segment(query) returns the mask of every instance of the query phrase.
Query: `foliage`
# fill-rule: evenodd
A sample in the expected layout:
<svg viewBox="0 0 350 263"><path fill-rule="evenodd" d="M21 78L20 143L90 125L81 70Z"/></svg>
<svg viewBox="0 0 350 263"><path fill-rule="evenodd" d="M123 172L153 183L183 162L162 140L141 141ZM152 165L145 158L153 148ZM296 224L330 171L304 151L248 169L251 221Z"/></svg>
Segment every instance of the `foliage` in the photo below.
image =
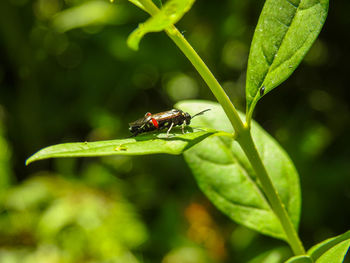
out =
<svg viewBox="0 0 350 263"><path fill-rule="evenodd" d="M159 13L152 17L143 24L139 24L138 28L133 31L128 38L127 42L130 48L137 50L139 45L140 41L146 33L151 32L160 32L179 21L186 12L190 9L194 2L194 0L171 0L166 3Z"/></svg>
<svg viewBox="0 0 350 263"><path fill-rule="evenodd" d="M169 137L166 133L162 134L155 133L151 134L143 135L134 138L126 139L104 141L75 143L68 143L51 146L41 150L29 158L26 162L27 165L35 161L49 158L66 157L83 157L94 156L117 155L138 155L164 153L171 154L180 154L189 148L193 145L218 132L213 129L191 129L191 132L184 134L179 131Z"/></svg>
<svg viewBox="0 0 350 263"><path fill-rule="evenodd" d="M328 239L323 242L312 247L308 252L308 253L314 262L320 263L331 262L342 262L349 248L350 244L350 231L336 237Z"/></svg>
<svg viewBox="0 0 350 263"><path fill-rule="evenodd" d="M318 1L310 0L282 0L276 1L272 0L268 0L265 4L257 25L251 47L248 64L246 92L247 100L247 117L249 122L256 103L262 96L281 84L284 80L288 78L299 64L317 37L325 21L328 11L328 0L322 0Z"/></svg>
<svg viewBox="0 0 350 263"><path fill-rule="evenodd" d="M235 140L224 137L213 137L207 139L188 150L184 155L201 189L220 210L237 222L265 234L279 238L286 239L285 235L281 226L264 195L261 184L243 151ZM257 123L252 123L252 135L257 144L258 149L280 196L296 228L298 227L300 212L300 197L298 175L290 159L280 147ZM232 128L223 110L218 104L198 101L178 102L177 107L186 111L200 111L207 108L212 108L211 112L199 119L194 121L193 125L216 128L228 132L233 132ZM217 154L212 155L213 151Z"/></svg>
<svg viewBox="0 0 350 263"><path fill-rule="evenodd" d="M19 186L14 187L5 194L2 210L3 215L0 221L0 226L3 236L18 246L25 246L25 249L5 249L0 254L0 262L61 262L103 262L108 259L117 262L139 262L130 250L142 244L147 239L147 233L144 224L139 221L131 204L121 198L119 193L114 190L106 192L99 191L77 182L64 180L52 174L31 178Z"/></svg>

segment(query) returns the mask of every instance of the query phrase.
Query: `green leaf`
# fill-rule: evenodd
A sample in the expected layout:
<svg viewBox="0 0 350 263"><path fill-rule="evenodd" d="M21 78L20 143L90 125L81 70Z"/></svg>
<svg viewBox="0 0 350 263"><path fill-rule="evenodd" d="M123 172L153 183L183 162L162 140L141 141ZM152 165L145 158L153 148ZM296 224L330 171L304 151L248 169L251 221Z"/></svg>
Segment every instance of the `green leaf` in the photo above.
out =
<svg viewBox="0 0 350 263"><path fill-rule="evenodd" d="M317 263L339 263L343 262L343 260L349 248L350 244L350 231L343 234L326 240L312 247L308 252L312 259Z"/></svg>
<svg viewBox="0 0 350 263"><path fill-rule="evenodd" d="M186 12L190 10L195 0L169 0L157 14L150 18L144 23L140 24L138 28L133 31L128 38L127 42L129 47L135 50L138 50L139 43L144 35L150 32L159 32L163 30L168 28L179 21Z"/></svg>
<svg viewBox="0 0 350 263"><path fill-rule="evenodd" d="M126 20L126 12L125 8L121 5L116 6L111 4L107 2L99 1L90 1L82 4L82 5L70 8L56 14L53 19L53 25L58 31L63 32L76 28L84 27L88 26L110 24L123 24Z"/></svg>
<svg viewBox="0 0 350 263"><path fill-rule="evenodd" d="M281 248L276 248L272 250L265 252L257 256L248 262L249 263L280 263L291 256L291 252L289 248L287 247L279 247Z"/></svg>
<svg viewBox="0 0 350 263"><path fill-rule="evenodd" d="M349 248L350 244L350 240L348 240L340 243L333 247L316 260L316 263L342 263Z"/></svg>
<svg viewBox="0 0 350 263"><path fill-rule="evenodd" d="M201 189L213 203L220 210L238 223L262 233L274 237L284 239L285 235L277 218L271 209L264 195L263 191L249 162L238 143L231 138L221 137L212 137L199 143L184 153L185 159L189 165ZM300 215L300 189L297 171L288 156L275 140L266 133L257 123L252 122L252 135L267 170L296 228L297 229ZM175 106L192 114L208 108L212 109L199 118L193 118L192 126L213 127L226 132L233 132L230 122L219 104L205 101L182 101ZM243 113L240 118L244 118Z"/></svg>
<svg viewBox="0 0 350 263"><path fill-rule="evenodd" d="M291 258L284 263L313 263L312 259L308 256L303 255L301 256L296 256Z"/></svg>
<svg viewBox="0 0 350 263"><path fill-rule="evenodd" d="M38 160L61 157L87 157L113 155L141 155L162 153L173 154L180 154L187 149L211 135L215 134L217 131L210 129L195 129L194 131L183 134L179 129L175 128L168 138L165 133L150 133L131 138L105 141L68 143L59 144L47 147L39 151L26 160L26 165ZM188 130L192 130L189 126Z"/></svg>
<svg viewBox="0 0 350 263"><path fill-rule="evenodd" d="M328 0L267 0L260 16L254 35L249 55L246 84L247 117L247 121L250 122L251 116L257 102L262 96L276 87L290 76L299 64L317 37L325 21L328 10Z"/></svg>

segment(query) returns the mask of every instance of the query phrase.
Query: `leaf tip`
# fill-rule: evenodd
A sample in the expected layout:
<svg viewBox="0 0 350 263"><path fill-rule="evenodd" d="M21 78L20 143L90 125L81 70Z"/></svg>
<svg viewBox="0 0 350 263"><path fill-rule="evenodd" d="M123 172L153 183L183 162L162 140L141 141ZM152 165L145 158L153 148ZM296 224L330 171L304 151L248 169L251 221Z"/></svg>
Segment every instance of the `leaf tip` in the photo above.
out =
<svg viewBox="0 0 350 263"><path fill-rule="evenodd" d="M39 155L37 154L41 151L39 151L35 153L29 157L25 160L25 166L29 166L32 163L39 160L45 159L46 158L42 158L39 153Z"/></svg>
<svg viewBox="0 0 350 263"><path fill-rule="evenodd" d="M34 163L33 156L30 157L25 160L25 166L29 166L29 163L30 165L33 161Z"/></svg>
<svg viewBox="0 0 350 263"><path fill-rule="evenodd" d="M136 28L129 36L127 40L127 44L129 48L135 51L138 51L139 47L139 43L141 39L142 35L141 38L138 33L138 31Z"/></svg>
<svg viewBox="0 0 350 263"><path fill-rule="evenodd" d="M127 44L129 48L135 51L138 51L139 47L139 42L135 41L129 36L127 40Z"/></svg>

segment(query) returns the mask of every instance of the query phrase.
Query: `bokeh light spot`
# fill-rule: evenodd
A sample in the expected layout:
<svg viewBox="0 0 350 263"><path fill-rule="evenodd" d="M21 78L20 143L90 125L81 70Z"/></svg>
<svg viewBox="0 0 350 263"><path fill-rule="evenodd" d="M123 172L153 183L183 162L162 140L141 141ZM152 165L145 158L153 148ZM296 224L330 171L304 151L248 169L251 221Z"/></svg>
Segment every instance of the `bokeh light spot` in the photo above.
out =
<svg viewBox="0 0 350 263"><path fill-rule="evenodd" d="M194 98L197 96L198 92L198 87L197 83L194 79L189 76L182 73L177 73L172 76L169 79L166 83L165 86L167 93L172 100L175 101Z"/></svg>

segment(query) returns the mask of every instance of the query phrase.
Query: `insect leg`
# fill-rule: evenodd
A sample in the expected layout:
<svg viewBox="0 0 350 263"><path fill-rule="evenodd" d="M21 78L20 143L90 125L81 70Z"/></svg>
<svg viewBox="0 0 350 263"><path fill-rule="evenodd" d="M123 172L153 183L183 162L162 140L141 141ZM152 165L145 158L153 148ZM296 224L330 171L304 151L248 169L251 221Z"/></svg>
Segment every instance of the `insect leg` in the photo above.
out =
<svg viewBox="0 0 350 263"><path fill-rule="evenodd" d="M169 133L172 128L174 124L173 122L172 122L168 130L167 131L167 135L166 135L168 138L169 134Z"/></svg>
<svg viewBox="0 0 350 263"><path fill-rule="evenodd" d="M184 121L181 126L182 132L184 134L185 134L184 130L185 124L187 122Z"/></svg>

